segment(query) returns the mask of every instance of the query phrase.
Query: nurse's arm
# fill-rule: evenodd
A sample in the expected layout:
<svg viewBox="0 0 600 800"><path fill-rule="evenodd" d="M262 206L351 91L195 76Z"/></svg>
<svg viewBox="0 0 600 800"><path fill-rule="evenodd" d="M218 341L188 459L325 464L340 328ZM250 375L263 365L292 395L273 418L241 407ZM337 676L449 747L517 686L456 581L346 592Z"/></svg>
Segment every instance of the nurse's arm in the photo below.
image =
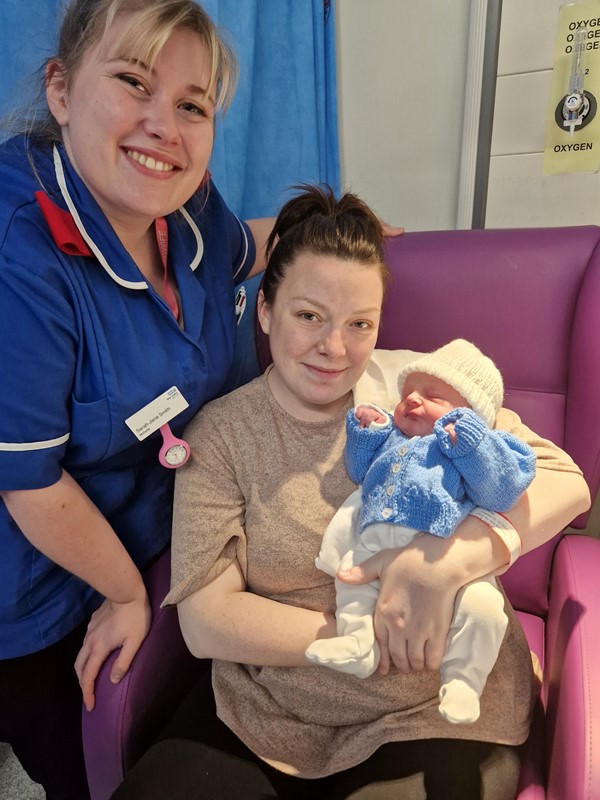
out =
<svg viewBox="0 0 600 800"><path fill-rule="evenodd" d="M39 489L3 492L1 495L9 512L27 539L43 554L96 589L107 599L92 617L84 642L75 664L86 707L90 710L94 707L94 683L101 665L113 650L122 648L111 672L111 681L118 682L127 670L150 626L150 607L141 575L109 523L69 474L63 472L61 479L51 486Z"/></svg>
<svg viewBox="0 0 600 800"><path fill-rule="evenodd" d="M305 649L317 638L329 638L336 635L335 616L278 602L246 591L243 577L238 562L234 561L212 581L180 601L177 607L183 637L191 653L198 658L211 658L259 666L312 667L305 656Z"/></svg>
<svg viewBox="0 0 600 800"><path fill-rule="evenodd" d="M248 276L251 277L261 272L263 272L266 266L266 258L265 253L267 240L273 228L275 222L275 218L259 218L246 220L246 222L250 229L254 239L256 248L256 256L255 261Z"/></svg>

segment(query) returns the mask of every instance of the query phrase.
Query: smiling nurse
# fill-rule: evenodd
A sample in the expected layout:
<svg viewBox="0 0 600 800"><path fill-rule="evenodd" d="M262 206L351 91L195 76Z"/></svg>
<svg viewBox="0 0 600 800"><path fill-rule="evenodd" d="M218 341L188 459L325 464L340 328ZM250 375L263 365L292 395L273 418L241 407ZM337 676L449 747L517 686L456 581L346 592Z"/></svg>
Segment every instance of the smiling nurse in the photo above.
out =
<svg viewBox="0 0 600 800"><path fill-rule="evenodd" d="M220 391L232 359L235 331L233 283L262 269L262 244L271 228L271 220L239 221L227 208L206 171L213 144L215 115L229 103L235 81L235 60L200 6L187 0L73 0L66 11L57 56L46 63L46 115L0 146L0 345L2 352L0 420L0 741L9 742L31 777L43 785L50 800L84 800L88 795L81 747L81 686L86 707L93 708L95 677L109 652L121 648L111 676L116 682L124 675L148 629L151 614L140 571L165 548L171 534L173 467L185 457L185 447L176 440L199 408Z"/></svg>

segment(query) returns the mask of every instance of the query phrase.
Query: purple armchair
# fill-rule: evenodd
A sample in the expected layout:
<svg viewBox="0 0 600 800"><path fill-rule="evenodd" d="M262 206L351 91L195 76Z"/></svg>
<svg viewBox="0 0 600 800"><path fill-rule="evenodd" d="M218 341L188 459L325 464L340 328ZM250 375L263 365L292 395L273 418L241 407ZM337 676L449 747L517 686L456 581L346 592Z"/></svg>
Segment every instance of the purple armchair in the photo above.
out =
<svg viewBox="0 0 600 800"><path fill-rule="evenodd" d="M495 359L505 378L507 406L514 409L533 429L564 447L580 465L594 496L600 483L600 415L597 411L600 383L600 227L558 229L461 231L406 234L389 242L387 256L394 278L385 305L378 347L431 350L456 337L469 338ZM521 558L501 580L519 615L532 650L536 653L544 669L543 689L524 757L518 800L600 800L600 682L593 679L592 666L600 663L600 608L596 588L600 581L600 541L577 534L560 535L543 547ZM190 657L180 635L175 611L157 609L168 587L169 565L166 553L148 573L148 588L153 599L154 619L152 629L126 678L116 687L108 681L110 663L105 665L98 680L96 710L83 713L84 743L92 800L106 800L161 727L169 713L206 665ZM583 528L588 515L582 515L572 525Z"/></svg>
<svg viewBox="0 0 600 800"><path fill-rule="evenodd" d="M83 740L88 781L92 800L108 800L127 772L150 746L177 706L198 678L202 670L208 669L210 662L198 660L189 653L181 635L176 609L161 609L160 605L169 588L170 576L170 549L147 570L145 580L152 607L152 624L150 632L137 654L129 671L118 685L113 685L109 678L111 668L116 656L116 651L103 665L96 684L96 703L93 712L82 711Z"/></svg>
<svg viewBox="0 0 600 800"><path fill-rule="evenodd" d="M505 405L517 411L527 425L564 448L582 468L594 497L600 482L600 417L598 401L600 386L600 227L558 229L462 231L408 234L389 243L388 260L395 276L385 307L379 347L430 350L456 337L471 339L495 360L504 375L506 390ZM600 664L600 606L596 589L600 581L600 542L584 535L560 535L543 547L521 558L501 579L522 623L532 650L538 655L544 671L542 695L525 753L518 800L600 800L600 681L593 679L594 665ZM572 526L584 527L588 515L581 515Z"/></svg>

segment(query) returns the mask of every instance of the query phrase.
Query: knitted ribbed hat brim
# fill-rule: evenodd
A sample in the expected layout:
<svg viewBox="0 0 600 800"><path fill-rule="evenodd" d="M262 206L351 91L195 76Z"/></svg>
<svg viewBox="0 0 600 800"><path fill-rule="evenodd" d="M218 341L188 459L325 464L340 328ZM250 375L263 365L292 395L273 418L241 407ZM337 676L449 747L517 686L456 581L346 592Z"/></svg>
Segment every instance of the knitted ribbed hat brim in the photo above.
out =
<svg viewBox="0 0 600 800"><path fill-rule="evenodd" d="M399 373L398 386L401 394L405 380L410 373L420 372L439 378L456 390L476 413L481 416L489 427L493 427L497 413L502 404L504 390L502 376L492 360L483 354L474 344L462 339L456 339L446 345L407 364Z"/></svg>

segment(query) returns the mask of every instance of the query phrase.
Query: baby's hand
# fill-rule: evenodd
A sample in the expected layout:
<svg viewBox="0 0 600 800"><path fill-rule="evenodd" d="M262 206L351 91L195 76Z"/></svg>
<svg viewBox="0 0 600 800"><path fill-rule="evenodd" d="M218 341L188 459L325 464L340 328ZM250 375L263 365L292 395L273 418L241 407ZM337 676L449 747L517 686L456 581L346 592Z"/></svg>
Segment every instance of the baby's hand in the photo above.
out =
<svg viewBox="0 0 600 800"><path fill-rule="evenodd" d="M361 428L367 428L372 422L382 423L387 423L387 418L373 407L363 405L359 405L355 410L355 415Z"/></svg>
<svg viewBox="0 0 600 800"><path fill-rule="evenodd" d="M444 430L448 433L450 438L453 445L455 445L457 440L457 436L455 430L455 423L451 422L444 426Z"/></svg>

